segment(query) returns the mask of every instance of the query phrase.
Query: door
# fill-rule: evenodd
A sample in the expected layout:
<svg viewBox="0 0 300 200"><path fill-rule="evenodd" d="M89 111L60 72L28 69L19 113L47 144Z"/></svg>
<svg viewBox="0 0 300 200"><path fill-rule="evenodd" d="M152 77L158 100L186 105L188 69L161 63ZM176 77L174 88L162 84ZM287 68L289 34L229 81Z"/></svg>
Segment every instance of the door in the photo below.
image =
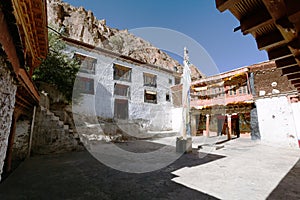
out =
<svg viewBox="0 0 300 200"><path fill-rule="evenodd" d="M114 118L119 119L128 119L128 100L126 99L115 99L114 108Z"/></svg>

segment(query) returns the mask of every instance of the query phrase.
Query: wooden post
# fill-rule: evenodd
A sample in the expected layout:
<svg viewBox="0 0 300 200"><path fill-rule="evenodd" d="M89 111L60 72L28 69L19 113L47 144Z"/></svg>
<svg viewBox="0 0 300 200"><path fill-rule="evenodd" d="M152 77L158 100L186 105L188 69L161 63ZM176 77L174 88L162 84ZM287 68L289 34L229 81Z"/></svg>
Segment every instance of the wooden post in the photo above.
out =
<svg viewBox="0 0 300 200"><path fill-rule="evenodd" d="M30 133L29 138L28 152L27 157L28 159L30 156L30 154L32 145L32 141L34 126L35 120L36 110L36 106L34 106L33 113L33 115L32 120Z"/></svg>
<svg viewBox="0 0 300 200"><path fill-rule="evenodd" d="M231 116L229 113L227 116L228 126L228 130L227 139L230 140L231 140L232 130Z"/></svg>
<svg viewBox="0 0 300 200"><path fill-rule="evenodd" d="M192 136L196 136L197 129L196 124L196 115L191 115L191 134Z"/></svg>
<svg viewBox="0 0 300 200"><path fill-rule="evenodd" d="M11 128L10 135L9 135L7 151L6 156L6 172L10 172L11 171L12 157L12 152L14 141L15 134L16 130L16 126L17 120L18 117L16 113L14 113L13 116Z"/></svg>

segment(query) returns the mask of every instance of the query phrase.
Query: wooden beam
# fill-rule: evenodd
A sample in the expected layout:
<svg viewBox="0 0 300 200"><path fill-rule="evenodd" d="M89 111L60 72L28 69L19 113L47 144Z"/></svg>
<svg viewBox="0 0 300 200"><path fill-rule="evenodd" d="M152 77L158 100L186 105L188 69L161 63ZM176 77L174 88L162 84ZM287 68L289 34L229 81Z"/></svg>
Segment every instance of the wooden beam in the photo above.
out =
<svg viewBox="0 0 300 200"><path fill-rule="evenodd" d="M277 68L286 68L291 67L297 65L297 63L294 57L292 56L289 57L281 59L275 61Z"/></svg>
<svg viewBox="0 0 300 200"><path fill-rule="evenodd" d="M268 12L269 11L265 8L257 10L251 12L251 13L244 17L240 20L241 27L241 31L242 31L244 35L251 33L258 29L271 23L273 23L273 19Z"/></svg>
<svg viewBox="0 0 300 200"><path fill-rule="evenodd" d="M8 59L12 65L12 67L16 75L17 76L21 67L19 58L17 54L17 51L15 46L14 41L8 27L7 20L6 22L5 16L2 10L0 8L0 28L1 32L0 37L0 43L1 45L8 57Z"/></svg>
<svg viewBox="0 0 300 200"><path fill-rule="evenodd" d="M288 80L292 80L290 81L295 80L296 80L300 79L300 72L298 73L296 73L291 75L287 75Z"/></svg>
<svg viewBox="0 0 300 200"><path fill-rule="evenodd" d="M268 53L269 60L277 60L288 57L293 55L288 47L284 46L282 47L281 47L269 50Z"/></svg>
<svg viewBox="0 0 300 200"><path fill-rule="evenodd" d="M292 85L293 83L293 85L296 84L300 84L300 79L298 80L294 80L290 81Z"/></svg>
<svg viewBox="0 0 300 200"><path fill-rule="evenodd" d="M228 9L229 9L235 5L236 4L242 1L240 0L217 0L215 1L217 9L221 12L223 12Z"/></svg>
<svg viewBox="0 0 300 200"><path fill-rule="evenodd" d="M283 76L288 75L289 75L293 74L298 73L300 72L300 67L297 65L294 66L285 68L282 69L282 75L285 75Z"/></svg>
<svg viewBox="0 0 300 200"><path fill-rule="evenodd" d="M296 88L300 88L300 83L296 84L294 84L295 89Z"/></svg>
<svg viewBox="0 0 300 200"><path fill-rule="evenodd" d="M287 44L289 48L290 48L292 53L296 56L300 56L300 38L299 37L295 38L295 39L291 41Z"/></svg>
<svg viewBox="0 0 300 200"><path fill-rule="evenodd" d="M286 5L284 1L275 0L275 1L266 0L262 0L264 4L268 10L271 15L275 20L278 19L283 18L281 17L286 16Z"/></svg>
<svg viewBox="0 0 300 200"><path fill-rule="evenodd" d="M295 27L298 31L299 33L300 27L300 7L297 7L298 11L297 9L297 12L293 13L294 14L288 15L288 17L289 21L294 24ZM298 2L300 2L299 0Z"/></svg>
<svg viewBox="0 0 300 200"><path fill-rule="evenodd" d="M256 39L257 45L259 50L267 50L273 48L277 48L275 47L280 46L286 43L285 42L285 41L281 34L281 33L277 30L274 31L269 33L265 35L260 36L257 38Z"/></svg>
<svg viewBox="0 0 300 200"><path fill-rule="evenodd" d="M298 37L300 25L299 16L295 14L300 11L300 5L299 1L290 0L284 1L280 1L278 0L274 1L266 0L262 0L275 22L277 28L280 32L287 43L288 43L294 40ZM296 56L297 54L294 53L294 50L290 48L291 52ZM289 17L291 16L289 15L295 15L293 16Z"/></svg>
<svg viewBox="0 0 300 200"><path fill-rule="evenodd" d="M293 15L298 12L299 12L300 8L300 1L296 0L285 0L286 10L288 16Z"/></svg>

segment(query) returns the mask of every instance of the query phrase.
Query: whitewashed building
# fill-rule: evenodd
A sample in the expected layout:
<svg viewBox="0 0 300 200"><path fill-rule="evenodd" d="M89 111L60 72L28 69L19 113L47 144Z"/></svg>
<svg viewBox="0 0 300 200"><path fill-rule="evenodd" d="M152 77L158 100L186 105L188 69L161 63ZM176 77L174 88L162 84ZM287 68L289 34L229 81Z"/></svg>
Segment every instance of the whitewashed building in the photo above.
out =
<svg viewBox="0 0 300 200"><path fill-rule="evenodd" d="M146 125L149 130L159 131L168 130L172 130L172 113L173 105L172 101L171 85L179 84L181 75L177 72L139 61L130 57L92 46L82 42L71 39L65 39L67 46L66 50L70 55L80 60L81 64L80 70L78 74L74 89L74 94L80 93L79 97L74 97L79 100L75 107L73 105L73 111L80 114L90 116L96 116L104 119L123 120L142 123Z"/></svg>

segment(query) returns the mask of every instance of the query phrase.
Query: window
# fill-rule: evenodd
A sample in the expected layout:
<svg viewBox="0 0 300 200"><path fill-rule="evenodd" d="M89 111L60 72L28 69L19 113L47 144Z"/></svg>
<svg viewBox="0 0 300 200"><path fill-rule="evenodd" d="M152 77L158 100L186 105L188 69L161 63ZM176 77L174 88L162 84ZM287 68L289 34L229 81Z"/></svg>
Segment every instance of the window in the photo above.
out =
<svg viewBox="0 0 300 200"><path fill-rule="evenodd" d="M169 79L169 84L171 84L172 86L173 82L172 79Z"/></svg>
<svg viewBox="0 0 300 200"><path fill-rule="evenodd" d="M177 85L181 83L181 81L180 77L176 77L175 80L175 85Z"/></svg>
<svg viewBox="0 0 300 200"><path fill-rule="evenodd" d="M236 95L236 90L235 86L230 86L229 89L229 94L230 96L235 95Z"/></svg>
<svg viewBox="0 0 300 200"><path fill-rule="evenodd" d="M94 58L93 58L79 54L75 53L74 56L79 62L80 66L81 64L80 71L81 72L95 74L95 70L97 62L98 61Z"/></svg>
<svg viewBox="0 0 300 200"><path fill-rule="evenodd" d="M79 87L77 88L81 91L80 92L87 94L94 94L94 79L87 78L83 77L79 77L78 82Z"/></svg>
<svg viewBox="0 0 300 200"><path fill-rule="evenodd" d="M244 86L243 87L243 93L245 94L249 94L249 91L247 85L246 85Z"/></svg>
<svg viewBox="0 0 300 200"><path fill-rule="evenodd" d="M166 95L166 101L169 102L171 101L170 94L168 92Z"/></svg>
<svg viewBox="0 0 300 200"><path fill-rule="evenodd" d="M113 71L114 80L118 80L131 82L131 73L132 69L130 68L115 64L114 65L114 73Z"/></svg>
<svg viewBox="0 0 300 200"><path fill-rule="evenodd" d="M148 103L152 103L156 104L157 102L157 93L153 91L145 90L144 93L144 102Z"/></svg>
<svg viewBox="0 0 300 200"><path fill-rule="evenodd" d="M155 87L157 86L157 76L152 74L145 73L143 74L144 80L144 86Z"/></svg>
<svg viewBox="0 0 300 200"><path fill-rule="evenodd" d="M225 92L223 86L221 89L221 97L224 97L225 96Z"/></svg>
<svg viewBox="0 0 300 200"><path fill-rule="evenodd" d="M130 87L126 85L116 84L115 83L114 91L114 95L118 96L122 96L130 98Z"/></svg>
<svg viewBox="0 0 300 200"><path fill-rule="evenodd" d="M239 90L239 94L243 94L243 90L241 90L245 87L241 86L240 85L238 92Z"/></svg>

